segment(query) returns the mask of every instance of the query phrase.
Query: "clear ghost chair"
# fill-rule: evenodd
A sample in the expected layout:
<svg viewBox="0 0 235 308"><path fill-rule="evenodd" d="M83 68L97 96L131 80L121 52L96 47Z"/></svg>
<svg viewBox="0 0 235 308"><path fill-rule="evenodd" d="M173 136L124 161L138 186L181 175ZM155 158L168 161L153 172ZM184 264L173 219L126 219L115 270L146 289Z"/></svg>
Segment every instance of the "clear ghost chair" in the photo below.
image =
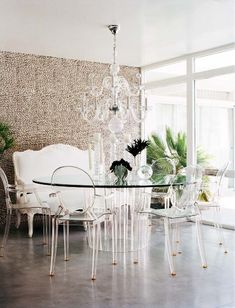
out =
<svg viewBox="0 0 235 308"><path fill-rule="evenodd" d="M213 176L214 180L212 182L208 181L209 182L203 182L201 188L201 192L208 191L209 193L209 200L206 202L198 200L197 202L198 204L199 209L203 214L203 211L212 209L214 212L214 221L213 223L218 232L219 245L223 246L224 250L224 253L227 253L227 250L223 232L223 229L221 225L221 220L220 203L222 192L223 181L230 164L230 162L226 162L218 171L214 177Z"/></svg>
<svg viewBox="0 0 235 308"><path fill-rule="evenodd" d="M43 203L41 206L36 203L27 203L27 207L24 207L22 204L18 203L13 203L12 201L11 194L21 193L20 189L15 185L8 184L8 180L6 175L2 168L0 168L0 177L3 185L4 195L5 195L6 211L7 215L6 216L6 221L4 233L2 242L0 248L0 256L3 257L4 255L5 250L8 238L11 223L11 219L13 210L17 211L20 210L24 210L26 211L30 209L40 209L43 219L42 218L43 224L43 244L47 243L48 245L48 254L50 254L49 237L49 227L48 227L50 223L50 209L46 203ZM32 192L33 194L33 189Z"/></svg>
<svg viewBox="0 0 235 308"><path fill-rule="evenodd" d="M160 190L159 189L154 191L152 191L151 196L153 198L159 198L164 201L164 207L166 208L170 207L170 198L172 191L172 184L174 183L176 176L176 162L172 159L166 157L157 160L153 162L152 166L151 166L153 170L153 174L152 179L159 182L159 184L162 180L164 182L168 182L170 185Z"/></svg>
<svg viewBox="0 0 235 308"><path fill-rule="evenodd" d="M165 242L167 257L170 269L171 275L176 275L173 258L173 252L172 245L174 241L172 227L177 226L182 223L193 217L196 221L196 229L197 239L201 261L202 267L205 268L207 267L207 263L205 253L204 245L202 237L201 224L201 216L198 207L196 206L196 202L199 194L201 182L201 178L200 174L202 175L201 169L197 166L190 166L182 170L182 176L186 177L186 181L184 185L179 186L175 186L173 195L171 193L171 202L172 206L170 208L160 209L155 209L145 210L140 209L138 212L138 216L145 215L154 215L158 217L163 219L164 223L165 235ZM138 263L139 255L139 251L140 250L136 249L134 263ZM138 247L139 238L138 225L137 223L136 242Z"/></svg>
<svg viewBox="0 0 235 308"><path fill-rule="evenodd" d="M96 280L96 272L98 252L99 247L101 222L103 222L107 219L112 219L112 236L113 242L112 246L113 258L113 264L115 264L116 257L114 244L115 238L114 229L115 231L115 216L111 207L102 212L100 208L97 213L94 206L96 198L102 197L96 194L96 188L92 179L88 173L79 167L73 166L61 166L54 171L51 178L51 184L53 189L57 189L59 190L51 194L51 197L56 197L58 201L58 209L52 220L52 247L50 269L50 276L54 276L55 272L55 266L57 250L58 234L58 227L61 223L63 225L64 245L64 259L65 261L69 260L69 223L72 222L78 223L79 222L87 224L89 232L92 230L91 243L92 241L92 274L91 276L92 280ZM79 185L89 186L89 188L79 187Z"/></svg>

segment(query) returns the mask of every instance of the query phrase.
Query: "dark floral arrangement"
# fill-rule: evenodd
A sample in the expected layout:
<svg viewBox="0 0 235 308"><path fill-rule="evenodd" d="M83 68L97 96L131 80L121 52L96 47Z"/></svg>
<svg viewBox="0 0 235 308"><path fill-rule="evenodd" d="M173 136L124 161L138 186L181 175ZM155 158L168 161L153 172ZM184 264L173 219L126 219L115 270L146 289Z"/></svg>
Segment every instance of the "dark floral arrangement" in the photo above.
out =
<svg viewBox="0 0 235 308"><path fill-rule="evenodd" d="M118 161L114 161L111 166L110 168L111 172L114 172L116 166L120 166L121 165L125 167L126 167L127 170L131 171L132 169L132 168L129 163L130 162L128 162L123 159L122 159Z"/></svg>
<svg viewBox="0 0 235 308"><path fill-rule="evenodd" d="M135 139L133 143L132 144L127 146L126 151L127 151L135 157L136 156L141 153L141 151L145 149L150 143L148 140L142 140L140 137L139 139Z"/></svg>

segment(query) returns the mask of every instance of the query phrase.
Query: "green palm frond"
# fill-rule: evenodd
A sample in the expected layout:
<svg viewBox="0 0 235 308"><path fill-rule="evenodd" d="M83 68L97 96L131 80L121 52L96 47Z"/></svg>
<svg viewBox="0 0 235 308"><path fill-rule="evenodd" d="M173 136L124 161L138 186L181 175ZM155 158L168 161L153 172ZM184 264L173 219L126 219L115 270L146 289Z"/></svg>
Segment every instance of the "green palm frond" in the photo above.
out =
<svg viewBox="0 0 235 308"><path fill-rule="evenodd" d="M8 124L1 122L0 123L0 154L3 154L5 151L14 146L15 143L12 134L10 127Z"/></svg>
<svg viewBox="0 0 235 308"><path fill-rule="evenodd" d="M150 144L147 151L147 159L148 163L152 163L152 161L159 161L161 166L160 169L165 170L169 170L169 160L173 160L176 164L176 169L177 171L184 167L186 167L187 163L187 140L185 132L178 132L175 136L172 130L168 127L166 127L165 140L164 140L157 134L152 134L149 138ZM203 165L209 164L208 163L210 156L205 153L201 148L197 148L197 160L198 164Z"/></svg>
<svg viewBox="0 0 235 308"><path fill-rule="evenodd" d="M152 134L149 138L150 144L147 150L147 162L152 164L153 172L153 179L157 180L159 176L166 175L172 173L172 161L175 165L176 173L181 169L187 165L187 140L185 132L178 132L175 136L172 130L166 126L165 139L163 139L157 134ZM204 166L209 162L210 156L205 153L203 149L198 147L197 150L197 163ZM203 190L199 197L205 201L208 201L209 191L207 190Z"/></svg>
<svg viewBox="0 0 235 308"><path fill-rule="evenodd" d="M174 139L174 138L173 134L170 128L168 127L166 127L166 141L168 148L170 152L170 153L174 153L177 149L177 145Z"/></svg>
<svg viewBox="0 0 235 308"><path fill-rule="evenodd" d="M198 147L197 150L197 163L200 165L204 166L208 165L208 162L212 157L204 152L204 150L200 147Z"/></svg>
<svg viewBox="0 0 235 308"><path fill-rule="evenodd" d="M160 137L156 135L152 135L149 139L149 145L147 149L147 159L148 163L152 164L152 161L156 161L159 157L165 157L166 153L166 148L165 144Z"/></svg>

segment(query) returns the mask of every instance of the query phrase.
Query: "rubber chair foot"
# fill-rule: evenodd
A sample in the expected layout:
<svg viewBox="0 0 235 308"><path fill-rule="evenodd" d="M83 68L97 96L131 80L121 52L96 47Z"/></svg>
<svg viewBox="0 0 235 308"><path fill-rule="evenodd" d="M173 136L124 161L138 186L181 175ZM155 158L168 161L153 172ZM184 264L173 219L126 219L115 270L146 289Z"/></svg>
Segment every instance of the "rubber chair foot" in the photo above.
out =
<svg viewBox="0 0 235 308"><path fill-rule="evenodd" d="M206 265L201 266L205 269L209 267Z"/></svg>
<svg viewBox="0 0 235 308"><path fill-rule="evenodd" d="M171 275L172 277L176 276L176 272L172 272Z"/></svg>
<svg viewBox="0 0 235 308"><path fill-rule="evenodd" d="M132 263L137 264L138 264L138 261L135 261Z"/></svg>

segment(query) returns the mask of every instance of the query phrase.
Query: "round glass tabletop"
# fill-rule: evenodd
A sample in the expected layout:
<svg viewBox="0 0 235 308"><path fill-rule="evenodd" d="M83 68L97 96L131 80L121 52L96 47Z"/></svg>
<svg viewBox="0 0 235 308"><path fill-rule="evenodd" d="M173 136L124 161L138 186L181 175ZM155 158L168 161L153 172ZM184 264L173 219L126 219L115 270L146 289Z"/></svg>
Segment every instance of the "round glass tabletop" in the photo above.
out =
<svg viewBox="0 0 235 308"><path fill-rule="evenodd" d="M127 180L127 183L124 185L119 185L115 184L115 179L106 178L102 180L94 180L94 186L101 188L127 188L150 187L167 187L171 185L172 181L172 175L168 175L166 176L162 176L156 179L140 180L142 179L132 180ZM93 187L90 181L88 182L84 181L80 182L78 178L73 176L65 175L61 175L59 178L58 176L52 185L51 181L51 177L47 176L33 179L34 183L42 185L48 185L68 187ZM185 181L180 177L175 179L174 180L174 186L184 185Z"/></svg>

